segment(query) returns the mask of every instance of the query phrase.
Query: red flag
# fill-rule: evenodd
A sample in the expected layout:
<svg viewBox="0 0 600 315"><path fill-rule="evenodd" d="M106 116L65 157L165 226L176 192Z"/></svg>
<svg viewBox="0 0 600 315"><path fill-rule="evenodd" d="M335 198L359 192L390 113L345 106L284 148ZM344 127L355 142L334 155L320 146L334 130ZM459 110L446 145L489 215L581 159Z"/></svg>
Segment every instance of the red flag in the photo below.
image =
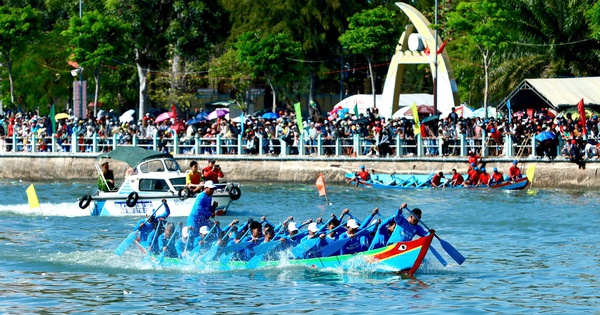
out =
<svg viewBox="0 0 600 315"><path fill-rule="evenodd" d="M427 44L428 43L424 43L426 44L426 47L424 51L424 54L428 56L430 55L430 50Z"/></svg>
<svg viewBox="0 0 600 315"><path fill-rule="evenodd" d="M176 107L173 103L172 106L173 118L176 123L177 120L177 112Z"/></svg>
<svg viewBox="0 0 600 315"><path fill-rule="evenodd" d="M326 196L326 187L324 179L322 174L320 174L316 181L316 186L318 190L319 194L319 196Z"/></svg>
<svg viewBox="0 0 600 315"><path fill-rule="evenodd" d="M74 54L72 54L69 59L68 64L75 68L79 68L79 67L78 63L74 60Z"/></svg>
<svg viewBox="0 0 600 315"><path fill-rule="evenodd" d="M577 106L578 106L578 111L580 115L580 119L579 123L581 124L582 128L583 134L587 134L586 129L586 116L584 104L584 99L582 98L579 102Z"/></svg>
<svg viewBox="0 0 600 315"><path fill-rule="evenodd" d="M443 51L445 47L447 41L445 39L444 41L440 47L439 48L437 52L437 54L441 54Z"/></svg>

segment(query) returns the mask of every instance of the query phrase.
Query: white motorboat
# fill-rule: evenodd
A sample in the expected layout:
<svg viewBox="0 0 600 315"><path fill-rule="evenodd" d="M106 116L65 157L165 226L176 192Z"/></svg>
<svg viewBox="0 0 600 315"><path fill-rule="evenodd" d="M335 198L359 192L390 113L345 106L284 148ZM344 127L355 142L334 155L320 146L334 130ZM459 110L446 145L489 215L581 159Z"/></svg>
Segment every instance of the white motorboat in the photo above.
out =
<svg viewBox="0 0 600 315"><path fill-rule="evenodd" d="M156 209L162 203L162 199L167 199L172 216L188 216L195 201L195 197L185 185L186 173L181 170L179 164L170 154L136 147L123 146L107 153L100 154L94 163L99 175L99 180L107 186L101 167L102 163L111 159L123 162L133 167L133 171L124 178L123 182L118 189L106 191L98 191L93 195L85 195L78 199L80 209L88 209L92 216L110 216L145 215L148 210ZM227 182L218 184L212 197L218 204L216 211L216 215L224 215L233 201L238 200L241 196L241 191L238 183Z"/></svg>

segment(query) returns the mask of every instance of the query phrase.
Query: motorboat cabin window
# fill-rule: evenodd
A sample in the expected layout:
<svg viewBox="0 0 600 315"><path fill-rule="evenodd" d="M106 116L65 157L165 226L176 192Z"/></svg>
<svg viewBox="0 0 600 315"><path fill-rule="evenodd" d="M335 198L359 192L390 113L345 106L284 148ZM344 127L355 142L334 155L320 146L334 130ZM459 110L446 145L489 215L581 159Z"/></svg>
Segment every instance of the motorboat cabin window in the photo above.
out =
<svg viewBox="0 0 600 315"><path fill-rule="evenodd" d="M140 191L158 191L165 192L169 191L169 187L167 183L164 179L140 179L139 188Z"/></svg>
<svg viewBox="0 0 600 315"><path fill-rule="evenodd" d="M180 169L180 167L176 160L172 159L165 159L164 162L167 170L170 171L179 171Z"/></svg>
<svg viewBox="0 0 600 315"><path fill-rule="evenodd" d="M141 164L139 168L142 173L157 172L163 172L164 170L164 166L161 160L152 160Z"/></svg>
<svg viewBox="0 0 600 315"><path fill-rule="evenodd" d="M170 179L171 183L176 190L180 190L182 188L186 186L185 181L185 177L179 177L175 178L172 178Z"/></svg>

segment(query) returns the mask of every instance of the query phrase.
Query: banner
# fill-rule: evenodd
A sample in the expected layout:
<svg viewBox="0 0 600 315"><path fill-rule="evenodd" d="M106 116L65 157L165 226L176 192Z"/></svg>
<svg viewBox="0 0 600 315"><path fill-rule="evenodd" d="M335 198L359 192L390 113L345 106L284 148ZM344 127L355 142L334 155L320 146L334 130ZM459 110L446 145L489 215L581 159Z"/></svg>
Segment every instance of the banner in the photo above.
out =
<svg viewBox="0 0 600 315"><path fill-rule="evenodd" d="M303 129L302 116L301 108L301 104L302 103L298 102L294 104L294 105L296 116L296 120L298 127L298 131L301 133Z"/></svg>
<svg viewBox="0 0 600 315"><path fill-rule="evenodd" d="M526 172L526 177L527 177L529 181L533 182L534 178L535 168L536 170L536 164L530 165Z"/></svg>
<svg viewBox="0 0 600 315"><path fill-rule="evenodd" d="M579 123L582 127L582 131L585 136L587 134L586 127L586 116L584 100L583 97L579 102L577 106L578 106L578 111L580 115L580 119Z"/></svg>
<svg viewBox="0 0 600 315"><path fill-rule="evenodd" d="M415 124L414 127L414 131L415 137L417 134L421 134L419 119L417 105L415 101L411 106L411 109L413 116Z"/></svg>
<svg viewBox="0 0 600 315"><path fill-rule="evenodd" d="M57 133L56 132L57 129L55 115L56 117L55 110L55 104L53 104L51 108L50 113L48 117L51 120L52 132L53 135Z"/></svg>
<svg viewBox="0 0 600 315"><path fill-rule="evenodd" d="M40 205L35 189L33 184L31 184L26 190L26 192L28 199L29 204L31 209L40 207Z"/></svg>
<svg viewBox="0 0 600 315"><path fill-rule="evenodd" d="M316 183L316 187L317 187L319 194L319 196L326 196L326 188L324 179L322 174L321 173L317 179Z"/></svg>

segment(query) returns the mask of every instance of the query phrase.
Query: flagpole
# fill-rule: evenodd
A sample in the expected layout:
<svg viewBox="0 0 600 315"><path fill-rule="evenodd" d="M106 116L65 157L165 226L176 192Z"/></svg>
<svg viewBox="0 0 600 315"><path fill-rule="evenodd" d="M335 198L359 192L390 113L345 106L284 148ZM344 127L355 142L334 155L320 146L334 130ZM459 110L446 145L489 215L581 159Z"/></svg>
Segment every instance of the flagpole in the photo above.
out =
<svg viewBox="0 0 600 315"><path fill-rule="evenodd" d="M434 86L433 93L434 113L438 112L437 111L437 100L438 70L438 24L438 0L435 0L435 8L434 12L435 16L434 20L435 28L435 55L434 60L435 70L433 88Z"/></svg>

